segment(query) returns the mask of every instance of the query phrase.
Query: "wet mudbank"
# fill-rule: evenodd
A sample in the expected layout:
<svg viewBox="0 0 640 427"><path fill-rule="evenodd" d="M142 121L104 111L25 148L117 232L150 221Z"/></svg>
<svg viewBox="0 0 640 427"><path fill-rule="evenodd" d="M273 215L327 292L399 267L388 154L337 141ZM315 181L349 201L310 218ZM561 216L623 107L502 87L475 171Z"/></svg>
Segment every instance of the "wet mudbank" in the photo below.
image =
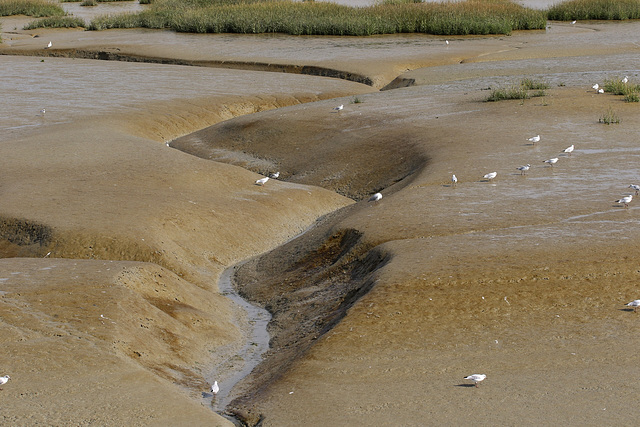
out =
<svg viewBox="0 0 640 427"><path fill-rule="evenodd" d="M53 233L51 228L43 224L22 219L7 217L0 217L0 258L17 257L44 256L46 248L50 245Z"/></svg>
<svg viewBox="0 0 640 427"><path fill-rule="evenodd" d="M265 353L263 362L254 369L252 373L240 382L235 393L241 396L230 403L225 412L248 425L257 425L264 417L254 411L252 402L258 401L271 382L283 374L294 361L304 355L319 338L334 327L346 314L349 308L374 287L375 282L374 273L391 259L389 255L366 242L362 233L354 229L334 229L334 223L349 213L350 208L345 208L327 216L318 225L299 237L265 255L250 261L238 268L233 280L239 294L253 303L266 308L273 315L267 329L271 337L269 350Z"/></svg>
<svg viewBox="0 0 640 427"><path fill-rule="evenodd" d="M38 56L85 59L162 64L234 69L250 71L264 71L327 77L345 80L363 84L374 87L373 79L365 75L321 66L311 65L281 64L252 61L195 60L164 57L158 57L129 53L120 52L120 48L98 50L84 49L68 49L46 50L22 49L0 50L0 54L11 55Z"/></svg>

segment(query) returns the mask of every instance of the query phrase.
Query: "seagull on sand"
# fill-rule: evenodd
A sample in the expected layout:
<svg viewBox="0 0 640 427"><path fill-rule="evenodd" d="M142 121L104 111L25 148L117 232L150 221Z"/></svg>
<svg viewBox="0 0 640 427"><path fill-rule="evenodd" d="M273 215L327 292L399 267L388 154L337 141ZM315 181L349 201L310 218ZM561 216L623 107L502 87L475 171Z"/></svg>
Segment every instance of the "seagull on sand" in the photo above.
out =
<svg viewBox="0 0 640 427"><path fill-rule="evenodd" d="M6 376L0 377L0 386L1 386L7 383L10 378L10 376L8 375L4 375ZM2 390L1 387L0 390Z"/></svg>
<svg viewBox="0 0 640 427"><path fill-rule="evenodd" d="M574 20L570 23L573 25L574 23L575 25L577 21L575 20Z"/></svg>
<svg viewBox="0 0 640 427"><path fill-rule="evenodd" d="M631 189L635 190L636 195L638 195L638 193L640 190L640 186L638 185L631 184L628 188L633 188Z"/></svg>
<svg viewBox="0 0 640 427"><path fill-rule="evenodd" d="M565 153L568 153L569 156L571 156L571 154L574 150L574 148L575 148L573 144L562 151Z"/></svg>
<svg viewBox="0 0 640 427"><path fill-rule="evenodd" d="M593 85L592 88L597 91L599 90L599 84L597 83Z"/></svg>
<svg viewBox="0 0 640 427"><path fill-rule="evenodd" d="M254 183L257 185L263 186L269 179L269 177L265 177L263 178L258 180Z"/></svg>
<svg viewBox="0 0 640 427"><path fill-rule="evenodd" d="M516 169L521 171L521 175L526 175L526 171L528 171L532 165L528 164L527 165L521 166Z"/></svg>
<svg viewBox="0 0 640 427"><path fill-rule="evenodd" d="M48 44L45 48L46 49L48 49L52 47L52 43L50 40Z"/></svg>
<svg viewBox="0 0 640 427"><path fill-rule="evenodd" d="M219 386L217 382L218 381L214 381L214 383L211 387L211 393L216 396L219 391Z"/></svg>
<svg viewBox="0 0 640 427"><path fill-rule="evenodd" d="M271 177L269 178L276 179L279 177L280 173L279 170L278 172L273 173L269 176Z"/></svg>
<svg viewBox="0 0 640 427"><path fill-rule="evenodd" d="M478 387L478 383L486 379L486 375L484 374L474 374L463 378L465 379L473 381L475 385L475 387Z"/></svg>
<svg viewBox="0 0 640 427"><path fill-rule="evenodd" d="M376 202L382 199L382 194L378 192L371 196L368 201L371 202Z"/></svg>
<svg viewBox="0 0 640 427"><path fill-rule="evenodd" d="M343 104L340 105L334 108L334 110L339 111L343 110L344 106Z"/></svg>
<svg viewBox="0 0 640 427"><path fill-rule="evenodd" d="M601 89L598 89L598 93L601 94L605 92L603 88L599 88Z"/></svg>
<svg viewBox="0 0 640 427"><path fill-rule="evenodd" d="M616 201L615 202L615 203L622 204L627 208L629 203L632 201L633 195L628 195Z"/></svg>
<svg viewBox="0 0 640 427"><path fill-rule="evenodd" d="M495 178L497 176L497 172L492 172L483 176L483 178L487 180L491 180Z"/></svg>
<svg viewBox="0 0 640 427"><path fill-rule="evenodd" d="M632 307L633 307L634 312L637 312L637 308L640 306L640 298L639 300L635 300L626 304L627 306Z"/></svg>
<svg viewBox="0 0 640 427"><path fill-rule="evenodd" d="M628 82L628 76L626 76L622 79L622 83L625 84Z"/></svg>
<svg viewBox="0 0 640 427"><path fill-rule="evenodd" d="M453 174L451 180L453 186L457 186L456 185L458 181L458 180L455 174Z"/></svg>
<svg viewBox="0 0 640 427"><path fill-rule="evenodd" d="M552 158L544 161L543 162L550 164L552 166L554 166L552 165L558 162L558 158Z"/></svg>
<svg viewBox="0 0 640 427"><path fill-rule="evenodd" d="M527 139L529 141L535 144L535 143L539 142L541 138L540 135L536 135L536 136L531 137Z"/></svg>
<svg viewBox="0 0 640 427"><path fill-rule="evenodd" d="M40 110L41 115L45 115L46 111L44 107L43 109Z"/></svg>

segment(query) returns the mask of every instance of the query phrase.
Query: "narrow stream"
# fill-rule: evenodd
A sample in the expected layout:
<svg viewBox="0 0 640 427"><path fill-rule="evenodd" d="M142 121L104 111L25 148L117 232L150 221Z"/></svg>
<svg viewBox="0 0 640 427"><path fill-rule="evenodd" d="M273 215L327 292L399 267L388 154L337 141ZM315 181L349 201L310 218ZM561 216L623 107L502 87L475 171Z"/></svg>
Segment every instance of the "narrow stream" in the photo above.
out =
<svg viewBox="0 0 640 427"><path fill-rule="evenodd" d="M262 360L262 356L269 348L269 335L266 328L271 318L271 314L263 308L253 305L241 297L233 287L231 279L236 270L242 264L237 264L224 270L220 277L218 286L220 293L228 298L245 312L251 329L248 334L243 348L229 360L223 362L214 368L213 372L218 382L220 390L211 403L212 409L221 414L229 403L238 396L233 393L233 387L253 370Z"/></svg>

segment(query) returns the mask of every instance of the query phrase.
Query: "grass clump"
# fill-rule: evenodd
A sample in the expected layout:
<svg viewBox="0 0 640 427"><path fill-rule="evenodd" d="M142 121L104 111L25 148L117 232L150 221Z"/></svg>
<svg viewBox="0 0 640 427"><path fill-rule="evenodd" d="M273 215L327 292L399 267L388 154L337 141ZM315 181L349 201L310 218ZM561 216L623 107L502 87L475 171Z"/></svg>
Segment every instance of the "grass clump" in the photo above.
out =
<svg viewBox="0 0 640 427"><path fill-rule="evenodd" d="M501 88L493 89L486 101L489 102L495 102L504 100L521 99L521 100L528 99L532 97L542 97L546 96L544 89L548 89L549 85L545 82L533 80L533 79L526 78L521 81L519 85L515 85L507 88Z"/></svg>
<svg viewBox="0 0 640 427"><path fill-rule="evenodd" d="M97 6L98 4L99 3L95 0L85 0L80 3L80 6Z"/></svg>
<svg viewBox="0 0 640 427"><path fill-rule="evenodd" d="M561 21L584 20L617 20L640 19L640 0L570 0L551 6L547 12L548 19Z"/></svg>
<svg viewBox="0 0 640 427"><path fill-rule="evenodd" d="M612 79L610 80L605 80L604 85L604 91L616 95L623 95L626 102L640 102L640 85L630 83L621 79Z"/></svg>
<svg viewBox="0 0 640 427"><path fill-rule="evenodd" d="M409 33L423 33L440 35L497 34L510 34L513 30L542 29L546 27L546 17L544 12L525 8L507 0L468 0L459 2L443 3L402 2L391 4L381 4L358 8L324 2L296 2L289 0L153 0L149 9L129 16L102 17L93 20L90 29L98 30L110 28L131 28L136 27L170 29L180 32L207 33L282 33L296 35L335 35L364 36L378 34Z"/></svg>
<svg viewBox="0 0 640 427"><path fill-rule="evenodd" d="M607 112L602 115L599 120L599 123L603 123L608 125L611 124L618 124L622 121L621 120L611 107L609 107Z"/></svg>
<svg viewBox="0 0 640 427"><path fill-rule="evenodd" d="M62 16L66 14L63 8L57 4L44 0L2 0L0 3L0 16L24 15L36 17L55 16Z"/></svg>
<svg viewBox="0 0 640 427"><path fill-rule="evenodd" d="M38 28L83 28L87 25L84 20L80 18L68 16L55 16L53 17L47 17L38 19L31 22L24 27L25 30L32 30Z"/></svg>

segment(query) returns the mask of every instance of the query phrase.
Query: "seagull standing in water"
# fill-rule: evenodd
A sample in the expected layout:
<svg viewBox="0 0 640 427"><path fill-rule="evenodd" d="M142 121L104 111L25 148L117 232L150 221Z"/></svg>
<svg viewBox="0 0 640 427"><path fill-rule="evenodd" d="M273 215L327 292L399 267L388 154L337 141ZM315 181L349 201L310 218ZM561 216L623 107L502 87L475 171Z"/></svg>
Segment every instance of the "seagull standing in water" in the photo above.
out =
<svg viewBox="0 0 640 427"><path fill-rule="evenodd" d="M631 184L628 188L633 188L631 189L635 190L635 194L638 195L638 193L640 190L640 186L638 185Z"/></svg>
<svg viewBox="0 0 640 427"><path fill-rule="evenodd" d="M526 175L526 171L528 171L532 165L528 164L527 165L521 166L516 169L521 171L521 175Z"/></svg>
<svg viewBox="0 0 640 427"><path fill-rule="evenodd" d="M574 150L574 148L575 148L573 144L562 151L565 153L568 153L569 156L571 156L571 154Z"/></svg>
<svg viewBox="0 0 640 427"><path fill-rule="evenodd" d="M492 172L483 176L483 178L487 180L491 180L495 178L497 176L497 172Z"/></svg>
<svg viewBox="0 0 640 427"><path fill-rule="evenodd" d="M615 203L622 204L624 204L625 208L628 208L628 204L632 201L633 195L629 195L615 201Z"/></svg>
<svg viewBox="0 0 640 427"><path fill-rule="evenodd" d="M535 143L539 142L541 138L540 135L536 135L536 136L531 137L527 139L529 141L535 144Z"/></svg>
<svg viewBox="0 0 640 427"><path fill-rule="evenodd" d="M464 379L473 381L475 385L475 387L478 387L479 382L481 382L486 379L486 375L484 374L474 374L463 378Z"/></svg>
<svg viewBox="0 0 640 427"><path fill-rule="evenodd" d="M0 386L1 386L7 383L10 378L10 376L8 375L4 375L6 376L0 377ZM0 390L2 390L1 387Z"/></svg>
<svg viewBox="0 0 640 427"><path fill-rule="evenodd" d="M261 179L259 179L254 183L257 185L263 186L269 179L269 177L265 177Z"/></svg>
<svg viewBox="0 0 640 427"><path fill-rule="evenodd" d="M626 305L630 307L633 307L634 312L637 312L637 308L640 307L640 300L635 300L633 301L626 304Z"/></svg>
<svg viewBox="0 0 640 427"><path fill-rule="evenodd" d="M219 391L220 390L217 381L214 381L214 383L211 387L211 392L215 397Z"/></svg>
<svg viewBox="0 0 640 427"><path fill-rule="evenodd" d="M455 174L453 174L451 180L453 186L457 186L456 185L458 181L458 180Z"/></svg>
<svg viewBox="0 0 640 427"><path fill-rule="evenodd" d="M378 192L371 196L368 201L371 202L376 202L382 199L382 194Z"/></svg>
<svg viewBox="0 0 640 427"><path fill-rule="evenodd" d="M558 162L558 158L553 158L549 159L542 162L547 163L551 165L552 166L556 163Z"/></svg>

